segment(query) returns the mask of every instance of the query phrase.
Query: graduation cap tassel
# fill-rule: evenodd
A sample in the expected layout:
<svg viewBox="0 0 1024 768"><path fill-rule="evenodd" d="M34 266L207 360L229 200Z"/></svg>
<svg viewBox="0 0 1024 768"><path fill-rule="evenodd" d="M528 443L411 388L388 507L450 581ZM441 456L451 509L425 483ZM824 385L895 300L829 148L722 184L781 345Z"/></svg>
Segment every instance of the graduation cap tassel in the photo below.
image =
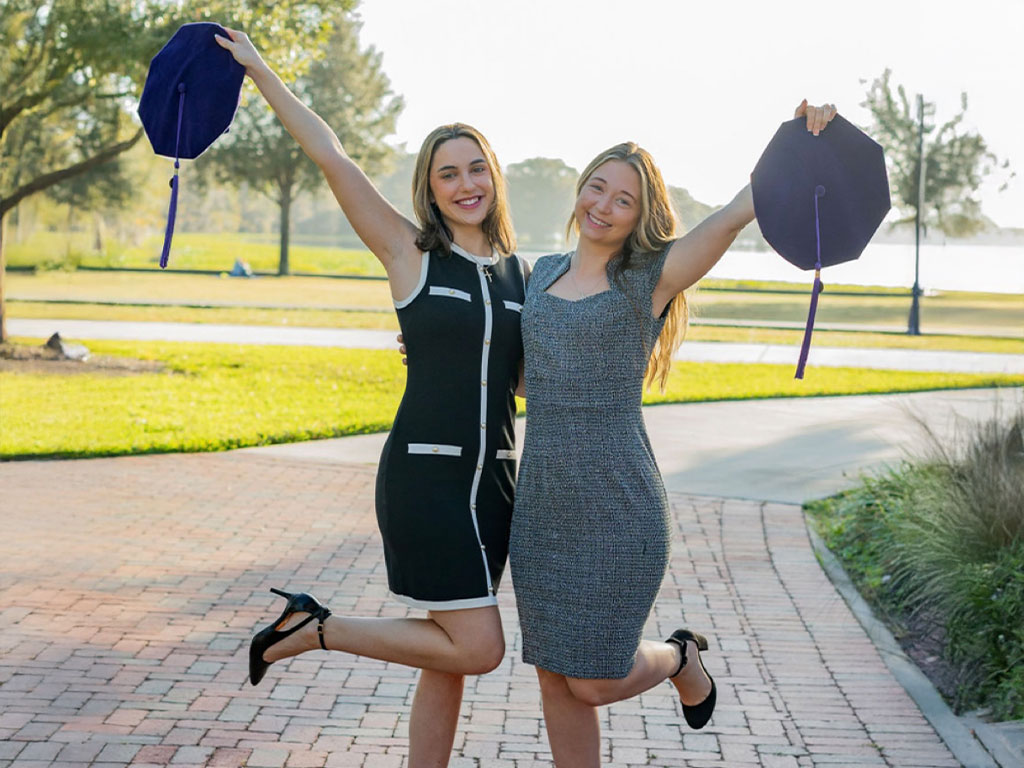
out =
<svg viewBox="0 0 1024 768"><path fill-rule="evenodd" d="M820 279L821 259L820 228L818 198L825 196L825 187L817 184L814 191L816 251L815 275L809 312L795 376L796 379L802 379L809 352L810 343L819 295L824 286Z"/></svg>
<svg viewBox="0 0 1024 768"><path fill-rule="evenodd" d="M163 270L167 266L174 227L178 195L179 175L180 162L179 155L181 128L186 88L184 83L178 83L179 98L177 128L175 147L174 175L170 181L171 193L168 215L168 219L160 262L160 266Z"/></svg>

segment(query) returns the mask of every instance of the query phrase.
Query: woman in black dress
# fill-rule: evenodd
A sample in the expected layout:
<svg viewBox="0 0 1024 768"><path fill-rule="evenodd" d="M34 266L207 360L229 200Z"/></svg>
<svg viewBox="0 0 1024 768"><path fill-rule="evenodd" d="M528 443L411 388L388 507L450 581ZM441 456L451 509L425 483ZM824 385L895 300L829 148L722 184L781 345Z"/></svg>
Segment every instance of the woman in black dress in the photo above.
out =
<svg viewBox="0 0 1024 768"><path fill-rule="evenodd" d="M410 722L410 767L448 764L466 675L494 670L504 656L504 638L495 595L506 562L515 479L514 398L522 356L519 321L525 294L527 265L516 255L503 177L489 144L476 130L460 124L441 127L427 136L416 162L413 194L417 225L392 207L347 155L329 126L295 97L264 62L245 35L229 29L230 39L217 39L243 66L284 125L321 169L354 230L385 267L404 338L410 342L406 390L379 465L375 504L384 545L390 590L399 600L428 612L425 619L337 617L310 595L274 591L289 600L279 619L254 636L250 649L250 680L256 685L272 662L318 648L343 651L422 668Z"/></svg>

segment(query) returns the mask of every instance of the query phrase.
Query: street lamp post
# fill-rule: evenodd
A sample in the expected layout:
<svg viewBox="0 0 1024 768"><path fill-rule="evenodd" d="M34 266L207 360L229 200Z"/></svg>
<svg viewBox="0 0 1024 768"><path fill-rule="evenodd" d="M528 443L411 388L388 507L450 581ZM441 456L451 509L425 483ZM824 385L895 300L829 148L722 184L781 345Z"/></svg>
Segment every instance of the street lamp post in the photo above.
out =
<svg viewBox="0 0 1024 768"><path fill-rule="evenodd" d="M917 100L919 123L919 138L918 142L919 170L918 198L915 219L915 277L912 292L912 301L908 323L907 334L912 335L920 335L920 307L919 299L921 292L919 281L919 262L922 210L924 206L925 169L923 145L924 133L924 96L918 93Z"/></svg>

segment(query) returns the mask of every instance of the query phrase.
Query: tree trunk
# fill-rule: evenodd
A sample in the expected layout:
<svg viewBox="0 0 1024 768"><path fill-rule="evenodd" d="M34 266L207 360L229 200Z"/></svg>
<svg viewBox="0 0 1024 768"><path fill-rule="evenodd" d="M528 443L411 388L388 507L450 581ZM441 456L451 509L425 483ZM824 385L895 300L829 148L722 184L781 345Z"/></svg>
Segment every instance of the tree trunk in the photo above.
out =
<svg viewBox="0 0 1024 768"><path fill-rule="evenodd" d="M94 215L94 249L98 254L102 255L104 251L104 244L105 224L104 219L101 213L96 212Z"/></svg>
<svg viewBox="0 0 1024 768"><path fill-rule="evenodd" d="M278 274L282 276L290 274L289 259L290 210L292 202L290 191L282 191L280 199L280 254Z"/></svg>
<svg viewBox="0 0 1024 768"><path fill-rule="evenodd" d="M72 203L68 203L68 210L66 228L67 231L65 245L65 260L69 261L71 257L72 247L74 206Z"/></svg>
<svg viewBox="0 0 1024 768"><path fill-rule="evenodd" d="M12 213L14 229L14 233L13 238L15 242L22 242L23 236L23 210L20 206L13 209Z"/></svg>
<svg viewBox="0 0 1024 768"><path fill-rule="evenodd" d="M5 254L5 239L6 217L5 213L0 212L0 343L4 343L7 341L6 320L4 293L4 279L6 267Z"/></svg>

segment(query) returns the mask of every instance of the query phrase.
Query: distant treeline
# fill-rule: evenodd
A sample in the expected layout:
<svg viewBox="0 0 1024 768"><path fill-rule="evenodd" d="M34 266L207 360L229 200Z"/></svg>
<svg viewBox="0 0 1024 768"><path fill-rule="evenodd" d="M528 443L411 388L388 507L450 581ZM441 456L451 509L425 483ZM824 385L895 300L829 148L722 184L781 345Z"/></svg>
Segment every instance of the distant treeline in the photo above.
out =
<svg viewBox="0 0 1024 768"><path fill-rule="evenodd" d="M532 158L505 168L519 248L526 250L557 250L565 247L565 226L573 204L578 171L559 159ZM312 240L320 242L329 240L341 246L352 247L360 243L329 192L319 191L298 202L292 224L293 242ZM415 154L400 152L393 157L391 171L374 177L374 182L384 195L405 214L412 219L411 184ZM273 204L258 195L246 194L242 189L237 205L239 212L239 231L276 232L276 220ZM686 189L670 186L670 193L684 233L713 212L717 207L695 200ZM218 214L213 205L191 205L179 217L181 231L223 231L223 210ZM755 224L745 228L739 239L740 247L758 248L766 246ZM218 189L216 202L223 208L233 193Z"/></svg>

